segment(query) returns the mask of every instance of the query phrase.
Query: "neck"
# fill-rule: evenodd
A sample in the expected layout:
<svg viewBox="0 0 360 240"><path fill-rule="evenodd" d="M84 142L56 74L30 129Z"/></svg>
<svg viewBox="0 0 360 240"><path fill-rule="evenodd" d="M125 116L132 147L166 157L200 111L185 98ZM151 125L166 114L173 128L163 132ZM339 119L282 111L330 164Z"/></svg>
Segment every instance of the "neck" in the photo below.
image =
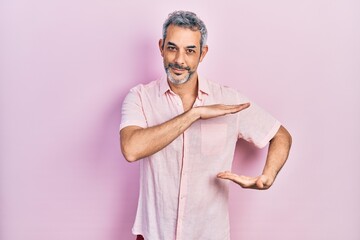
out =
<svg viewBox="0 0 360 240"><path fill-rule="evenodd" d="M178 85L176 85L168 81L168 83L172 91L181 97L189 96L193 96L195 97L197 96L198 88L198 77L197 73L194 73L191 77L186 83Z"/></svg>

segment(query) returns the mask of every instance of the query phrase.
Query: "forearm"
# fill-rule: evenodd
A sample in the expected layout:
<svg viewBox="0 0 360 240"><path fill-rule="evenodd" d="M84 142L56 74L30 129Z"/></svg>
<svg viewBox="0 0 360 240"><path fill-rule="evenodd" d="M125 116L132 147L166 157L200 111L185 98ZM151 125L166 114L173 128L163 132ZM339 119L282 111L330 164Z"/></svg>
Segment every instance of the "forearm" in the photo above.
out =
<svg viewBox="0 0 360 240"><path fill-rule="evenodd" d="M285 128L281 126L278 131L270 142L266 163L263 172L261 176L255 177L240 176L233 173L227 171L219 173L216 177L223 179L228 179L240 185L241 187L245 188L262 189L260 190L268 189L273 183L277 175L285 163L288 157L292 141L291 136Z"/></svg>
<svg viewBox="0 0 360 240"><path fill-rule="evenodd" d="M265 175L269 177L274 181L277 175L285 163L288 157L291 146L292 141L291 136L287 130L282 126L281 126L279 130L275 136L270 142L265 166L263 171L263 175Z"/></svg>
<svg viewBox="0 0 360 240"><path fill-rule="evenodd" d="M231 105L215 104L215 105L196 107L192 108L184 113L168 121L153 127L145 128L134 126L130 126L126 127L120 131L121 150L127 161L132 162L151 155L159 151L168 145L188 128L190 127L192 123L199 119L208 119L238 112L249 107L250 103L243 103L245 104Z"/></svg>
<svg viewBox="0 0 360 240"><path fill-rule="evenodd" d="M137 127L132 129L129 127L124 129L120 132L121 140L121 147L123 154L128 161L132 162L151 155L159 151L165 147L169 144L180 135L196 121L200 116L194 108L170 120L159 125L147 128L141 128Z"/></svg>

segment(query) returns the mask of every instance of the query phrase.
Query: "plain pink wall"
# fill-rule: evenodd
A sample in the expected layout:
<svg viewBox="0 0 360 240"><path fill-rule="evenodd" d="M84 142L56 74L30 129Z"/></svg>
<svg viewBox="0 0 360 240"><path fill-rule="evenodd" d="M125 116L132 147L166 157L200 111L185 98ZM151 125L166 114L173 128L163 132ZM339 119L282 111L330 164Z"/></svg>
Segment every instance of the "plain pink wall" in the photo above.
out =
<svg viewBox="0 0 360 240"><path fill-rule="evenodd" d="M199 70L202 75L238 89L277 117L292 133L294 141L290 158L273 187L267 191L244 190L235 185L231 186L231 217L232 239L257 240L269 239L278 240L360 240L360 147L360 2L355 0L291 1L215 1L163 1L79 1L61 0L47 1L3 0L0 4L0 114L0 204L0 240L99 240L132 239L131 230L137 203L138 185L138 163L127 164L119 152L118 131L122 99L132 86L150 81L163 74L162 60L157 49L157 42L161 35L161 26L168 13L177 9L193 10L207 23L209 34L209 52ZM243 142L239 142L233 170L240 174L260 174L266 151L256 149Z"/></svg>

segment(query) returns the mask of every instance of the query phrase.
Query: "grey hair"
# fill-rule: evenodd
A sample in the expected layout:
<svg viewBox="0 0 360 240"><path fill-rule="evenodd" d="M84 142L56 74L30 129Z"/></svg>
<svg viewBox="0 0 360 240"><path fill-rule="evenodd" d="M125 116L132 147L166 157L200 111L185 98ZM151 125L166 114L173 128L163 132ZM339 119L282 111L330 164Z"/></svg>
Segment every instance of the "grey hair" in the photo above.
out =
<svg viewBox="0 0 360 240"><path fill-rule="evenodd" d="M200 44L200 50L202 50L202 47L206 45L207 38L208 34L207 29L204 23L201 19L199 19L195 13L188 11L176 11L171 13L170 13L163 25L163 40L165 40L167 35L167 30L170 25L173 25L181 27L188 28L194 31L200 31L201 35ZM164 46L164 42L163 41L163 45L162 48Z"/></svg>

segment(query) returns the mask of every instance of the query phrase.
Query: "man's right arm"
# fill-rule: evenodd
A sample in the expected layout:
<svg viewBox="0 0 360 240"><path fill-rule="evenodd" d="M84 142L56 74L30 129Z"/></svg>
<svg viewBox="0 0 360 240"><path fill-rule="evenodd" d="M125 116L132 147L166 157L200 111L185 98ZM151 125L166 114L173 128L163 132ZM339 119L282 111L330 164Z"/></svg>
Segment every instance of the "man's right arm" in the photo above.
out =
<svg viewBox="0 0 360 240"><path fill-rule="evenodd" d="M199 119L208 119L238 112L250 106L249 102L244 104L234 105L224 105L220 104L208 106L195 107L168 121L158 125L146 128L142 128L138 126L130 126L123 128L120 132L120 140L122 153L127 161L132 162L154 154L164 148L191 126L191 124Z"/></svg>

